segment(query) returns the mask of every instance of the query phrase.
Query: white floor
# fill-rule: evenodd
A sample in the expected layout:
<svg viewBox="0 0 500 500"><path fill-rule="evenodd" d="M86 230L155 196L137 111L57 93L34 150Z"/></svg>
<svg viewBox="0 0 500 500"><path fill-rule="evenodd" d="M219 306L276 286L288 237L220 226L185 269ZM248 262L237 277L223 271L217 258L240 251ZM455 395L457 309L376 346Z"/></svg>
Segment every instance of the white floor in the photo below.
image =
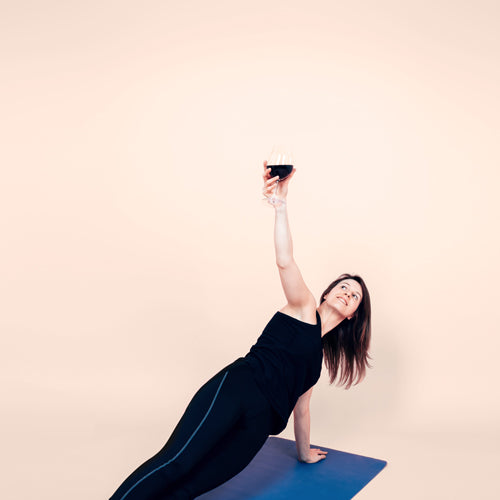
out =
<svg viewBox="0 0 500 500"><path fill-rule="evenodd" d="M374 450L373 456L382 458L388 461L386 468L367 485L355 498L359 500L416 499L439 499L500 500L499 468L500 464L499 439L488 432L482 432L466 435L459 433L438 433L388 433L375 437L363 436L363 450ZM356 444L352 443L349 451L362 453L356 449Z"/></svg>

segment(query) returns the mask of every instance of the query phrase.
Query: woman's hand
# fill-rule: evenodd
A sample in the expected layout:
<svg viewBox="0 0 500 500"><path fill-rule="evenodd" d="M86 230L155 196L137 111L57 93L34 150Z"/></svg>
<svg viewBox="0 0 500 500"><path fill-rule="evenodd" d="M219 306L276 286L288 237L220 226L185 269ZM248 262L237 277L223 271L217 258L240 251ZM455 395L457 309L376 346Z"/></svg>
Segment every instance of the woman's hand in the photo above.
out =
<svg viewBox="0 0 500 500"><path fill-rule="evenodd" d="M328 451L324 451L318 448L311 448L309 451L309 455L305 457L299 457L299 461L306 463L315 463L321 460L326 458L326 453L327 455Z"/></svg>
<svg viewBox="0 0 500 500"><path fill-rule="evenodd" d="M294 168L289 176L285 179L277 183L279 176L271 177L271 168L267 166L267 161L263 161L264 169L263 178L264 182L263 193L266 198L270 198L274 195L274 191L276 187L276 183L278 184L275 196L279 199L285 200L287 196L288 190L288 185L296 170L296 168Z"/></svg>

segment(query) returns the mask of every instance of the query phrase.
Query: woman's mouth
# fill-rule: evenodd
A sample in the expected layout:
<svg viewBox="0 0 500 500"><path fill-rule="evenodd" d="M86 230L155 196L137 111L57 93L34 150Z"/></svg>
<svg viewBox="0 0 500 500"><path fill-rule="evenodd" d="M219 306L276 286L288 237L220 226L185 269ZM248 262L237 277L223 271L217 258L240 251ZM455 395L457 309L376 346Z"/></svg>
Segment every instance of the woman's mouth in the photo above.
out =
<svg viewBox="0 0 500 500"><path fill-rule="evenodd" d="M339 300L345 304L343 305L346 305L347 307L347 302L342 297L338 297Z"/></svg>

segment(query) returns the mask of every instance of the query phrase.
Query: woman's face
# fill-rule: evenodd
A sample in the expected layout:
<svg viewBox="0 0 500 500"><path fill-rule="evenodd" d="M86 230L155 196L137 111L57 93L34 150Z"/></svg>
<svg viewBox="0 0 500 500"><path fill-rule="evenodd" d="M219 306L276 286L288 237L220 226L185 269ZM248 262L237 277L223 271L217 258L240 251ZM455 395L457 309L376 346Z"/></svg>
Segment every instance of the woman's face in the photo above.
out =
<svg viewBox="0 0 500 500"><path fill-rule="evenodd" d="M349 319L352 317L362 300L362 294L361 285L356 281L352 279L345 279L338 283L325 297L325 301L327 301L330 306L336 309L345 317Z"/></svg>

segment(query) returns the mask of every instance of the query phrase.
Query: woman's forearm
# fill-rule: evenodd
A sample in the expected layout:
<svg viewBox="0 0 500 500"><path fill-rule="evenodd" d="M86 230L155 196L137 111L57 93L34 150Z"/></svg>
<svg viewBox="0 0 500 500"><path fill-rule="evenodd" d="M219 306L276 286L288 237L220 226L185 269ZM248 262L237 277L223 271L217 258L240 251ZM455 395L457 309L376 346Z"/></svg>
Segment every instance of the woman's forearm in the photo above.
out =
<svg viewBox="0 0 500 500"><path fill-rule="evenodd" d="M299 461L305 461L309 457L310 451L310 411L309 410L302 412L294 412L294 430L297 452L298 457Z"/></svg>
<svg viewBox="0 0 500 500"><path fill-rule="evenodd" d="M293 245L288 220L287 209L286 204L284 204L275 208L275 223L274 236L276 259L276 264L280 267L284 267L292 261L293 257Z"/></svg>

